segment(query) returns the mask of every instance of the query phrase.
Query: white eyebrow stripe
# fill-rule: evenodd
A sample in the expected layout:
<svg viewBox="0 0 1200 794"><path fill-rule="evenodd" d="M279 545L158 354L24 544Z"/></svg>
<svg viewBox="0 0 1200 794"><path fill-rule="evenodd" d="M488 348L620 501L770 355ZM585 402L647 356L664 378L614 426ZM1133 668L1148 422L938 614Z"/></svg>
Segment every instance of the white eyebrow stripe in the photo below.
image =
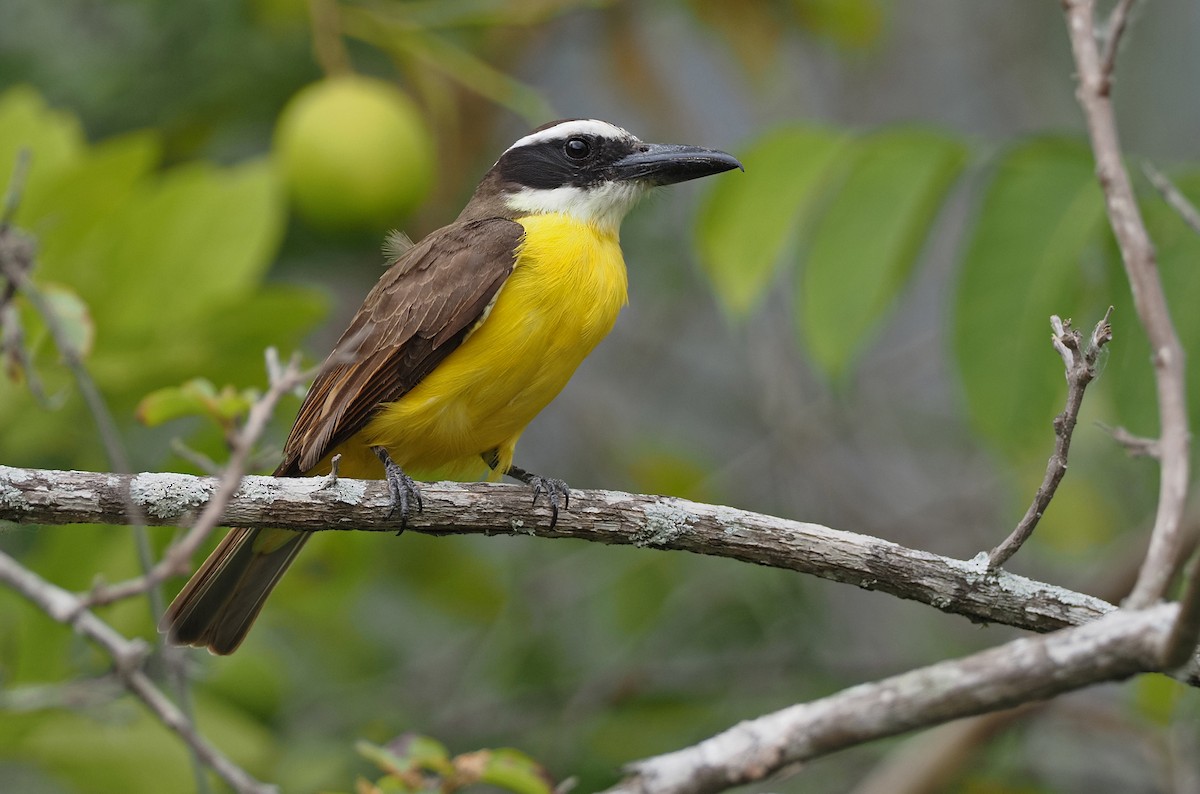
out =
<svg viewBox="0 0 1200 794"><path fill-rule="evenodd" d="M588 134L606 138L638 140L631 133L608 122L596 119L581 119L562 122L556 125L525 136L519 139L508 148L505 153L519 147L533 145L551 140L564 139L573 135L583 135Z"/></svg>

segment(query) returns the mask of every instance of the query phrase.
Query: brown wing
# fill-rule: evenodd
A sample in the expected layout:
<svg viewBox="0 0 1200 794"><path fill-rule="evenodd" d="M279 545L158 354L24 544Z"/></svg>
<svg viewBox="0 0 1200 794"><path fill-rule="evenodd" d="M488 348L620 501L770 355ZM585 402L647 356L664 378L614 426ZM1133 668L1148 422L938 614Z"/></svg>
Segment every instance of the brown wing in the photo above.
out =
<svg viewBox="0 0 1200 794"><path fill-rule="evenodd" d="M513 269L516 249L524 232L520 225L510 220L493 218L449 225L433 233L404 254L375 285L330 356L330 361L311 386L286 443L277 476L301 475L313 468L328 452L363 428L380 404L397 400L410 390L463 341Z"/></svg>

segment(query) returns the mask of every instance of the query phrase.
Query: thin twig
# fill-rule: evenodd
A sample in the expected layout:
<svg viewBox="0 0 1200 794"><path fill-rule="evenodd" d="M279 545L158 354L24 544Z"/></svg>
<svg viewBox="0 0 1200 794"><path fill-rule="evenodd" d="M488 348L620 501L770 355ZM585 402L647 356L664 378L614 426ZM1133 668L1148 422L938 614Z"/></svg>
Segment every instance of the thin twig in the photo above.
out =
<svg viewBox="0 0 1200 794"><path fill-rule="evenodd" d="M1174 326L1157 269L1155 253L1144 223L1121 152L1114 113L1095 32L1094 0L1063 0L1078 80L1077 96L1083 110L1110 223L1119 244L1136 311L1150 342L1155 373L1160 429L1160 484L1158 502L1150 546L1136 585L1127 602L1132 607L1145 607L1163 598L1180 565L1184 540L1181 524L1189 482L1190 437L1186 395L1185 353ZM1183 637L1183 641L1195 644L1195 637Z"/></svg>
<svg viewBox="0 0 1200 794"><path fill-rule="evenodd" d="M213 476L220 476L221 468L214 460L204 453L192 447L178 437L173 437L169 443L170 449L181 458L197 468L206 475Z"/></svg>
<svg viewBox="0 0 1200 794"><path fill-rule="evenodd" d="M1122 446L1130 457L1146 457L1158 459L1160 455L1158 439L1139 436L1132 433L1122 426L1111 427L1103 423L1097 423L1098 427L1109 434L1113 440Z"/></svg>
<svg viewBox="0 0 1200 794"><path fill-rule="evenodd" d="M270 370L272 380L266 392L251 407L244 425L234 438L230 457L211 496L204 509L181 539L168 548L159 562L141 576L118 584L96 588L87 596L87 604L92 605L106 604L139 594L160 584L168 578L188 571L192 557L219 523L231 498L241 485L246 472L247 461L255 443L265 430L279 400L310 377L315 371L301 371L299 354L295 354L282 371ZM272 353L268 352L268 362Z"/></svg>
<svg viewBox="0 0 1200 794"><path fill-rule="evenodd" d="M1087 385L1096 377L1095 363L1101 349L1113 338L1109 320L1113 309L1111 305L1093 331L1086 349L1081 348L1082 340L1079 332L1070 327L1070 319L1064 322L1056 315L1051 317L1052 343L1064 361L1068 392L1064 409L1053 421L1056 439L1054 452L1048 460L1044 478L1025 514L1011 534L988 554L989 568L998 568L1014 555L1032 534L1055 494L1058 486L1067 470L1070 445Z"/></svg>
<svg viewBox="0 0 1200 794"><path fill-rule="evenodd" d="M24 345L24 334L14 300L17 292L17 281L7 275L11 269L28 273L33 264L36 246L32 239L13 228L12 223L19 205L31 159L30 150L23 148L18 151L12 174L0 207L0 275L4 276L3 288L0 292L0 357L7 361L6 368L11 379L23 374L30 393L39 404L48 408L57 407L46 393Z"/></svg>
<svg viewBox="0 0 1200 794"><path fill-rule="evenodd" d="M1159 192L1168 205L1172 207L1189 227L1200 235L1200 212L1176 186L1172 183L1170 179L1155 168L1148 160L1142 163L1143 172L1152 184Z"/></svg>
<svg viewBox="0 0 1200 794"><path fill-rule="evenodd" d="M43 579L22 566L6 554L0 551L0 580L58 622L70 627L75 633L92 641L113 659L116 673L128 689L142 701L162 724L177 734L193 753L240 794L273 794L278 790L254 779L200 735L187 715L171 702L146 674L142 667L149 648L144 641L127 639L98 617L75 595Z"/></svg>
<svg viewBox="0 0 1200 794"><path fill-rule="evenodd" d="M14 166L5 192L3 201L0 205L0 232L7 231L12 223L21 200L32 157L31 150L25 146L18 150L14 163Z"/></svg>
<svg viewBox="0 0 1200 794"><path fill-rule="evenodd" d="M65 365L72 376L96 425L107 456L113 468L118 471L128 472L132 470L115 421L98 387L83 363L80 353L75 348L57 313L39 289L34 285L25 269L12 266L8 261L0 260L4 275L25 297L43 321Z"/></svg>
<svg viewBox="0 0 1200 794"><path fill-rule="evenodd" d="M116 674L111 673L98 677L78 679L49 684L36 684L11 686L0 692L0 711L12 713L35 712L50 709L76 710L98 708L114 702L127 694L124 684Z"/></svg>
<svg viewBox="0 0 1200 794"><path fill-rule="evenodd" d="M48 410L56 410L64 404L65 397L60 394L52 398L46 390L25 344L25 334L15 300L16 288L12 280L4 279L4 289L0 299L0 361L8 378L16 383L24 379L27 390L38 405ZM10 230L0 230L0 260L8 262L9 267L18 266L24 257L20 252L27 242ZM6 272L4 263L0 261L0 274Z"/></svg>
<svg viewBox="0 0 1200 794"><path fill-rule="evenodd" d="M1101 57L1101 72L1104 82L1104 92L1106 96L1111 90L1111 82L1120 43L1126 28L1130 12L1135 0L1118 0L1111 11L1105 28L1103 53Z"/></svg>

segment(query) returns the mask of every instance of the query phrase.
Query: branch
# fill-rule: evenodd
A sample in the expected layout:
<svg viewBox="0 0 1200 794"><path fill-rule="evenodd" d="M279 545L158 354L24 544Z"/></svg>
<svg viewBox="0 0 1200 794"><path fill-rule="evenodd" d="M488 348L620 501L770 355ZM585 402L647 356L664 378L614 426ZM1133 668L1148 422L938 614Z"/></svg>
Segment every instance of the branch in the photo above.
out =
<svg viewBox="0 0 1200 794"><path fill-rule="evenodd" d="M1200 234L1200 212L1172 182L1149 162L1144 162L1142 166L1143 172L1165 201L1195 233Z"/></svg>
<svg viewBox="0 0 1200 794"><path fill-rule="evenodd" d="M1086 388L1096 376L1095 363L1102 347L1113 339L1108 320L1113 310L1111 306L1092 332L1086 351L1082 349L1080 333L1070 327L1070 319L1064 322L1056 315L1051 317L1052 343L1065 362L1068 391L1065 409L1053 420L1056 439L1054 452L1048 461L1043 481L1026 513L1011 534L988 554L988 566L992 569L998 568L1014 555L1032 534L1052 499L1067 469L1070 444Z"/></svg>
<svg viewBox="0 0 1200 794"><path fill-rule="evenodd" d="M230 458L211 497L184 537L168 549L159 562L141 576L113 586L98 588L89 596L89 606L108 603L142 593L155 587L172 576L187 573L192 557L219 522L229 500L238 489L246 472L247 460L254 444L261 435L270 419L279 400L312 374L299 370L299 355L293 356L285 368L278 368L271 349L267 353L271 381L270 389L251 407L245 424L233 440Z"/></svg>
<svg viewBox="0 0 1200 794"><path fill-rule="evenodd" d="M431 483L423 486L424 511L408 518L407 530L435 534L498 534L577 538L596 542L688 551L801 572L913 600L983 623L999 623L1042 632L1090 622L1116 609L1107 601L1001 571L987 571L985 554L967 562L901 546L888 541L816 525L679 499L592 490L572 491L571 510L562 512L554 529L549 528L549 511L543 507L531 508L527 488L493 483ZM123 524L129 520L125 489L152 525L181 525L202 509L219 487L213 478L176 474L142 474L131 476L0 467L0 520L45 524L92 523ZM388 518L390 499L385 482L326 478L284 478L249 476L232 496L219 522L226 525L311 530L398 531L400 518Z"/></svg>
<svg viewBox="0 0 1200 794"><path fill-rule="evenodd" d="M1145 228L1128 173L1124 167L1105 69L1111 69L1111 59L1103 61L1095 35L1094 0L1065 0L1064 7L1079 83L1076 94L1084 113L1096 164L1097 175L1105 197L1108 217L1121 251L1137 314L1150 342L1155 373L1160 428L1159 453L1161 472L1158 505L1149 549L1128 604L1141 608L1163 598L1182 560L1180 552L1184 542L1181 524L1189 479L1189 437L1185 374L1185 354L1174 327L1157 270L1154 248ZM1124 22L1110 30L1108 50L1114 52ZM1118 10L1129 5L1121 0Z"/></svg>
<svg viewBox="0 0 1200 794"><path fill-rule="evenodd" d="M239 794L273 794L278 790L254 779L201 736L188 718L154 683L141 668L149 648L144 641L126 639L89 610L77 596L43 579L23 567L12 558L0 551L0 580L27 599L53 619L92 641L113 659L116 673L129 691L136 695L163 724L178 735L198 758L209 766Z"/></svg>
<svg viewBox="0 0 1200 794"><path fill-rule="evenodd" d="M1110 13L1105 29L1103 53L1101 57L1101 72L1104 82L1104 92L1106 96L1111 90L1111 83L1121 39L1125 31L1129 15L1135 0L1118 0Z"/></svg>
<svg viewBox="0 0 1200 794"><path fill-rule="evenodd" d="M942 662L879 681L856 686L822 699L790 707L756 719L745 721L696 745L629 765L627 778L610 790L609 794L704 794L759 780L803 762L865 741L892 736L917 728L1055 696L1096 683L1123 679L1138 673L1157 670L1166 640L1179 610L1178 604L1162 604L1143 611L1118 611L1087 625L1036 637L1027 637L957 660Z"/></svg>

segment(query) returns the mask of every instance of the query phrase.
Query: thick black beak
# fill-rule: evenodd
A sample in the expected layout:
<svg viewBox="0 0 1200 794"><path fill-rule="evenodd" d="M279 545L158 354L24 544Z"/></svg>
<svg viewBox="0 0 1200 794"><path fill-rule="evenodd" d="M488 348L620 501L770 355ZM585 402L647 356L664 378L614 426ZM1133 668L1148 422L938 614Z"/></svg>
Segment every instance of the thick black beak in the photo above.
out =
<svg viewBox="0 0 1200 794"><path fill-rule="evenodd" d="M656 186L674 184L731 170L735 168L744 170L742 164L734 157L722 151L678 144L641 144L640 149L616 162L613 167L617 178L623 180L637 180Z"/></svg>

